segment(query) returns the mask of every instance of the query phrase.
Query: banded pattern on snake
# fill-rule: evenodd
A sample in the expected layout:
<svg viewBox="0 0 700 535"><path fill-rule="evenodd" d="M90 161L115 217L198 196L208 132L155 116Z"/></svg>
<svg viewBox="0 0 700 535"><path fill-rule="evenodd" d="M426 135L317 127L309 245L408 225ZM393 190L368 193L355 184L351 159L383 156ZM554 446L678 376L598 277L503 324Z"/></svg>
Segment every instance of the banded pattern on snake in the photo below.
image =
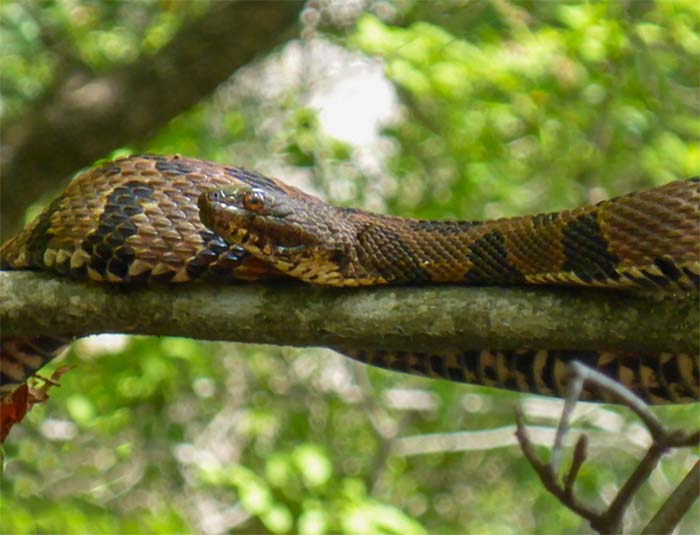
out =
<svg viewBox="0 0 700 535"><path fill-rule="evenodd" d="M340 286L451 283L479 285L512 285L535 284L591 286L669 293L697 292L700 282L700 179L694 178L569 211L482 222L413 220L332 206L280 181L238 168L174 156L133 156L97 166L79 175L53 203L18 235L0 248L0 266L5 269L40 269L75 278L115 284L182 283L205 277L221 283L270 278L295 278L309 283ZM514 351L477 350L445 354L395 353L354 349L343 352L370 364L399 371L561 397L565 390L565 363L575 359L597 368L630 388L650 403L689 402L698 400L700 378L698 356L683 354L638 354L542 349ZM46 340L3 339L0 375L3 390L19 384L51 358L57 346ZM605 401L605 394L588 388L583 398Z"/></svg>

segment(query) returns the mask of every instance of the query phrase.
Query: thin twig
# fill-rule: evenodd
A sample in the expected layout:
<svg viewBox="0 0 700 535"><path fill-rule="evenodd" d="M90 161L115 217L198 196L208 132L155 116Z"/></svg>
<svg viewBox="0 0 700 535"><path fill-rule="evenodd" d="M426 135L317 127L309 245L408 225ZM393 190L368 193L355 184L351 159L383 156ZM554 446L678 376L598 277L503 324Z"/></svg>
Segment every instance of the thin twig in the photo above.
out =
<svg viewBox="0 0 700 535"><path fill-rule="evenodd" d="M658 535L671 533L685 515L692 505L700 496L700 460L691 469L683 480L669 497L662 507L643 530L641 535Z"/></svg>
<svg viewBox="0 0 700 535"><path fill-rule="evenodd" d="M629 408L642 420L649 430L654 439L666 433L666 430L661 422L649 408L643 400L638 397L622 385L599 372L578 362L573 362L569 364L569 368L572 374L581 376L584 382L588 382L607 392L619 403Z"/></svg>
<svg viewBox="0 0 700 535"><path fill-rule="evenodd" d="M540 478L546 489L568 508L587 520L596 532L606 534L621 533L624 516L632 499L657 465L662 456L670 449L697 445L700 435L700 431L690 433L681 429L668 429L649 409L644 402L622 386L598 372L578 363L572 363L568 395L556 434L550 463L544 463L536 454L526 431L521 410L516 408L517 436L523 453ZM586 458L587 437L581 436L576 445L571 466L564 478L564 484L559 483L558 476L562 445L570 424L572 412L585 382L608 393L615 400L631 409L647 427L653 440L645 455L604 512L600 513L580 503L575 496L573 488L581 466ZM645 529L645 533L670 533L679 522L700 493L700 465L696 465L690 472Z"/></svg>
<svg viewBox="0 0 700 535"><path fill-rule="evenodd" d="M580 503L576 499L572 494L568 493L564 487L558 481L557 474L553 472L550 464L542 462L539 458L529 437L525 426L521 409L516 406L515 410L517 430L516 435L523 453L540 478L540 480L547 490L554 496L559 499L561 503L584 518L591 522L595 521L599 516L599 512Z"/></svg>
<svg viewBox="0 0 700 535"><path fill-rule="evenodd" d="M654 442L644 457L639 463L617 494L607 510L591 523L592 527L601 533L618 533L621 526L624 515L629 504L636 493L649 476L658 463L665 449Z"/></svg>
<svg viewBox="0 0 700 535"><path fill-rule="evenodd" d="M550 463L551 469L554 473L558 472L561 459L561 455L564 436L568 431L575 407L580 398L581 393L583 389L585 376L581 373L577 373L570 367L568 391L564 406L555 437Z"/></svg>
<svg viewBox="0 0 700 535"><path fill-rule="evenodd" d="M588 440L586 435L580 435L575 447L571 467L564 480L564 490L569 496L573 495L573 486L580 470L587 457L587 446ZM555 473L558 471L554 470L552 471Z"/></svg>

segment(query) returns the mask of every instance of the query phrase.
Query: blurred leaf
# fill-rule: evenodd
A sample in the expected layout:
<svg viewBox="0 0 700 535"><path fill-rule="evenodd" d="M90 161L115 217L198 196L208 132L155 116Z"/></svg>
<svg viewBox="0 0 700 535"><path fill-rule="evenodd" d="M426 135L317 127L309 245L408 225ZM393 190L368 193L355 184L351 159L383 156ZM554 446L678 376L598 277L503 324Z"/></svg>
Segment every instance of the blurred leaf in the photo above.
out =
<svg viewBox="0 0 700 535"><path fill-rule="evenodd" d="M293 455L294 461L298 468L301 472L305 482L308 487L318 487L326 484L332 474L332 467L329 459L317 445L311 444L307 444L296 447Z"/></svg>

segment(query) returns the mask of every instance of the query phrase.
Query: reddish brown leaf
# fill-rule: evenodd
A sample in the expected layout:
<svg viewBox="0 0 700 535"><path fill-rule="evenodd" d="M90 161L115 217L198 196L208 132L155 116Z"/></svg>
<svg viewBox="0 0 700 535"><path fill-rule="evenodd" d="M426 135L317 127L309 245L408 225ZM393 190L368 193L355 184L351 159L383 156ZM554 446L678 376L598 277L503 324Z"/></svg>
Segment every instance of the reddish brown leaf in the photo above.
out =
<svg viewBox="0 0 700 535"><path fill-rule="evenodd" d="M41 381L37 384L32 383L31 387L28 382L21 385L11 392L5 395L0 398L0 445L4 443L5 439L14 424L21 422L26 413L30 411L34 404L43 403L49 399L48 390L55 386L60 386L59 380L61 376L71 369L73 366L67 365L59 368L52 374L51 378L47 378L37 375L34 376L34 380Z"/></svg>

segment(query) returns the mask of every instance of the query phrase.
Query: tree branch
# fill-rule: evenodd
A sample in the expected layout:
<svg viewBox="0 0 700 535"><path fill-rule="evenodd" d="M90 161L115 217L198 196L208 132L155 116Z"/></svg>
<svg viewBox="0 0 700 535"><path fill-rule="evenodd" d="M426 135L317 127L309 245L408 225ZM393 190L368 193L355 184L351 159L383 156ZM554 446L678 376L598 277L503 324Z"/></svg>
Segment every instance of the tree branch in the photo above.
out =
<svg viewBox="0 0 700 535"><path fill-rule="evenodd" d="M144 56L137 62L96 77L86 76L84 71L58 78L58 85L47 92L47 98L30 113L4 128L0 168L2 209L0 226L4 239L20 224L24 209L44 192L57 186L76 171L124 144L143 139L210 93L239 67L248 63L256 56L267 52L290 36L290 30L296 23L303 0L260 2L216 2L206 14L182 28L169 44L152 56Z"/></svg>
<svg viewBox="0 0 700 535"><path fill-rule="evenodd" d="M0 320L3 336L42 335L84 335L109 332L162 335L285 345L376 348L415 350L495 348L544 347L559 348L698 352L700 312L697 300L650 300L612 292L541 288L393 287L359 289L336 289L289 283L245 284L228 286L197 284L150 287L119 287L80 283L38 272L4 271L0 273Z"/></svg>

